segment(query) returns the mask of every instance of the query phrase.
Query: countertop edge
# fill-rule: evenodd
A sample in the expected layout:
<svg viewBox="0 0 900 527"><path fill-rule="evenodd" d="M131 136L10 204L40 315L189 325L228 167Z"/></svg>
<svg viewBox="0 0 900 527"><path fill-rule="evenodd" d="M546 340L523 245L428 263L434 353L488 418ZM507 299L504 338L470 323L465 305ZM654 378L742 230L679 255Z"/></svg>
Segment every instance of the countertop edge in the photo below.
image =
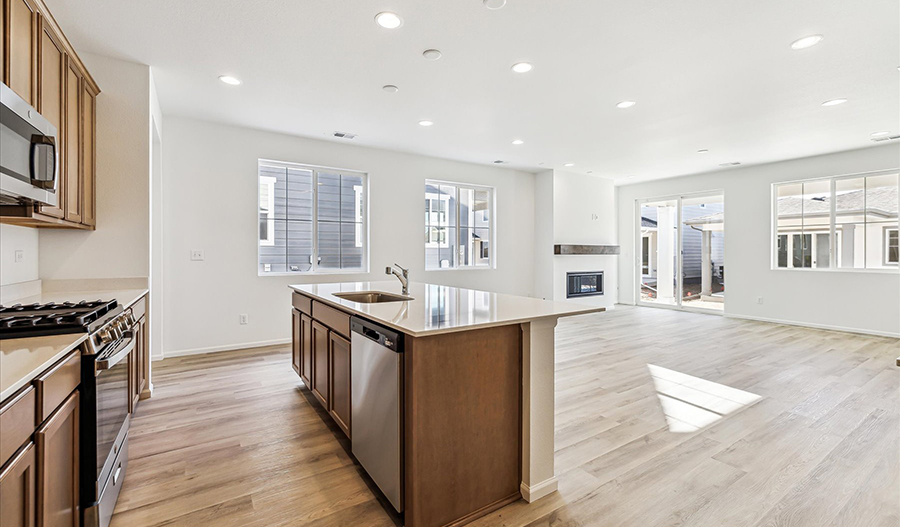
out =
<svg viewBox="0 0 900 527"><path fill-rule="evenodd" d="M88 333L72 333L74 339L72 343L68 345L61 351L42 363L41 365L36 367L28 374L24 376L2 392L0 392L0 402L4 401L13 395L25 386L29 384L39 375L68 354L73 350L86 341L88 337Z"/></svg>
<svg viewBox="0 0 900 527"><path fill-rule="evenodd" d="M537 320L575 316L606 311L605 307L584 306L573 311L562 314L510 319L502 321L490 322L422 331L414 331L391 322L354 309L344 304L335 301L325 296L298 289L292 285L287 286L294 292L324 303L334 308L381 324L415 338L497 327L512 325L518 325Z"/></svg>

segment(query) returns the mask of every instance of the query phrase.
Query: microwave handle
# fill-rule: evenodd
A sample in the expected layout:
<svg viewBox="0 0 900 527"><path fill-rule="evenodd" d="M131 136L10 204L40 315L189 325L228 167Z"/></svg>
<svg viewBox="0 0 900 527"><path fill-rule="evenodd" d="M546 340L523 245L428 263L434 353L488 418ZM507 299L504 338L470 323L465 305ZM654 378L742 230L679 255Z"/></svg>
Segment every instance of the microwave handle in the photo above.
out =
<svg viewBox="0 0 900 527"><path fill-rule="evenodd" d="M32 182L40 182L44 188L55 188L57 163L57 151L55 141L52 137L36 134L32 136L30 149L31 175ZM46 160L50 165L49 173L39 170L41 160L39 156L45 155L49 145L50 158Z"/></svg>

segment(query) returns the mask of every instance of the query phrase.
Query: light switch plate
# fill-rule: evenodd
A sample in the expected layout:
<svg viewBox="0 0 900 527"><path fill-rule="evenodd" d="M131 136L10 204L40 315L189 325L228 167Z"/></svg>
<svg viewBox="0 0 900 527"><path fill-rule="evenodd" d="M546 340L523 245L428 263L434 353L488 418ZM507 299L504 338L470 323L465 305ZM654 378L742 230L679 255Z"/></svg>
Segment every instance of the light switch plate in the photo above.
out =
<svg viewBox="0 0 900 527"><path fill-rule="evenodd" d="M22 262L24 259L24 250L18 249L20 250L15 250L14 255L14 261L18 263L18 262Z"/></svg>
<svg viewBox="0 0 900 527"><path fill-rule="evenodd" d="M204 259L204 251L202 250L192 250L191 253L191 260L194 261L203 261Z"/></svg>

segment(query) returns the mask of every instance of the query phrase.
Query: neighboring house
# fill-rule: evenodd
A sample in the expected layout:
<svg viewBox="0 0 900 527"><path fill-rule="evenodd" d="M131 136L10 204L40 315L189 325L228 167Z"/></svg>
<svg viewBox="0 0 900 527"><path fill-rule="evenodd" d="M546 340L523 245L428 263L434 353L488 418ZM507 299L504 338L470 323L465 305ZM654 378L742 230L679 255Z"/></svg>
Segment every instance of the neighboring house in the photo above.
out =
<svg viewBox="0 0 900 527"><path fill-rule="evenodd" d="M685 205L682 211L682 221L685 226L682 230L683 253L682 260L683 267L682 276L688 281L702 278L703 244L703 224L719 224L719 227L705 227L721 233L724 227L724 204ZM658 252L658 228L655 207L648 207L642 211L641 225L642 275L646 278L656 278ZM711 264L716 276L722 276L724 269L724 235L711 235L709 242Z"/></svg>
<svg viewBox="0 0 900 527"><path fill-rule="evenodd" d="M898 244L898 188L894 186L885 186L861 190L856 190L837 194L834 201L835 217L835 255L837 267L850 268L894 267L900 260L900 248ZM776 266L786 268L812 268L831 267L830 254L830 221L832 205L830 195L811 197L791 196L777 198L777 226Z"/></svg>

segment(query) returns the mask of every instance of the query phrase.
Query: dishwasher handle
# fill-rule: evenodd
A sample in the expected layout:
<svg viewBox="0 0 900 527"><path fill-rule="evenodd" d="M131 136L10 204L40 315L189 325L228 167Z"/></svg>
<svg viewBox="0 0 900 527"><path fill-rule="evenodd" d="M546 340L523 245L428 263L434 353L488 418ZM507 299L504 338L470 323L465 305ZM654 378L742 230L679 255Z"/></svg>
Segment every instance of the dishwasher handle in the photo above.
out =
<svg viewBox="0 0 900 527"><path fill-rule="evenodd" d="M356 317L351 317L351 332L356 333L380 345L398 353L402 353L403 349L402 342L403 344L402 334L395 331L362 318Z"/></svg>

